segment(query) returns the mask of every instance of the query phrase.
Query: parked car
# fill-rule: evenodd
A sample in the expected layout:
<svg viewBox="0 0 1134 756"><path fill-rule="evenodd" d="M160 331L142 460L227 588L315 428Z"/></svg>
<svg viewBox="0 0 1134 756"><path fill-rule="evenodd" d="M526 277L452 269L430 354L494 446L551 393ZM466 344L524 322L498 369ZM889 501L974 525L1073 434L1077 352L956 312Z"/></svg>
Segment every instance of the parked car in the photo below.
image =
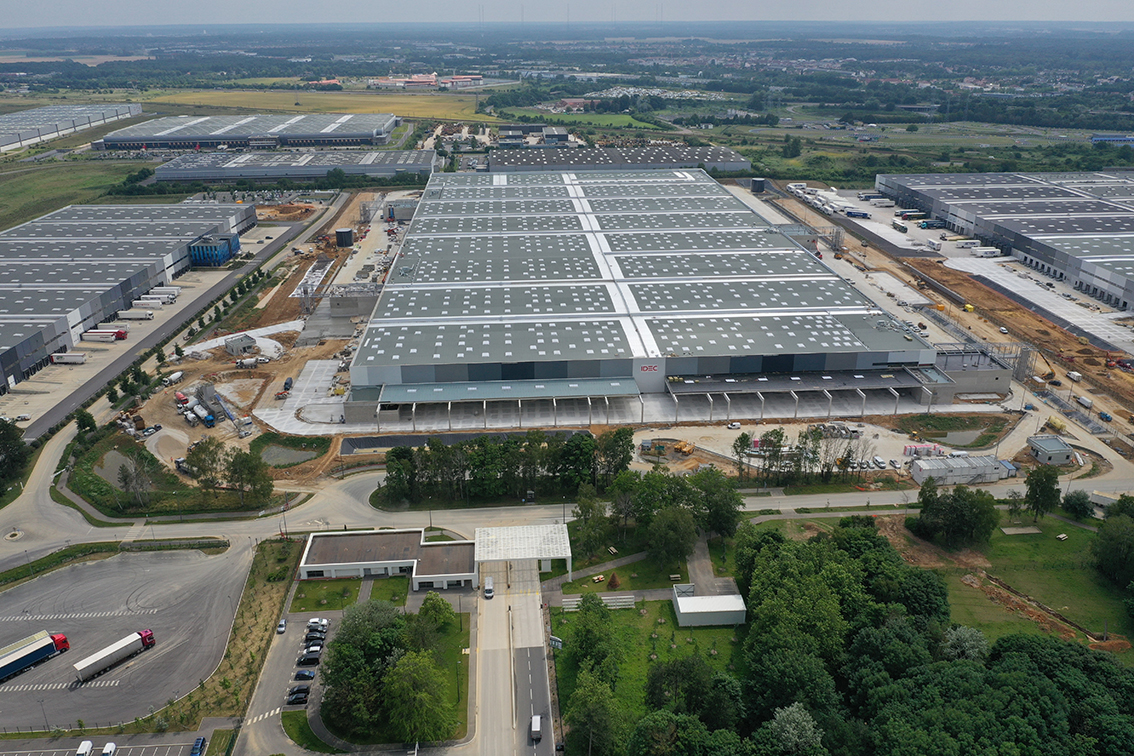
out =
<svg viewBox="0 0 1134 756"><path fill-rule="evenodd" d="M308 644L314 641L322 643L326 638L326 634L324 633L312 631L312 632L307 633L303 641Z"/></svg>
<svg viewBox="0 0 1134 756"><path fill-rule="evenodd" d="M320 628L325 632L330 623L329 619L316 617L309 619L307 624L308 630Z"/></svg>
<svg viewBox="0 0 1134 756"><path fill-rule="evenodd" d="M194 743L189 756L204 756L206 745L206 739L203 737L197 737Z"/></svg>
<svg viewBox="0 0 1134 756"><path fill-rule="evenodd" d="M1054 379L1049 381L1049 385L1053 386L1060 387L1064 384L1063 383L1062 381L1058 379Z"/></svg>
<svg viewBox="0 0 1134 756"><path fill-rule="evenodd" d="M157 432L157 428L149 427L143 431L143 436L147 437L151 436Z"/></svg>
<svg viewBox="0 0 1134 756"><path fill-rule="evenodd" d="M733 430L742 428L741 427L741 423L737 422L730 422L727 426L728 429L733 429Z"/></svg>
<svg viewBox="0 0 1134 756"><path fill-rule="evenodd" d="M889 462L890 466L895 469L900 469L900 465L901 466L899 461L895 459L891 459Z"/></svg>
<svg viewBox="0 0 1134 756"><path fill-rule="evenodd" d="M294 679L298 681L301 680L313 680L316 674L314 670L305 669L301 669L296 672Z"/></svg>
<svg viewBox="0 0 1134 756"><path fill-rule="evenodd" d="M323 647L321 642L316 641L306 645L304 649L305 654L317 653L321 652Z"/></svg>
<svg viewBox="0 0 1134 756"><path fill-rule="evenodd" d="M311 653L304 653L300 655L296 662L297 666L315 666L319 664L321 655L318 651Z"/></svg>
<svg viewBox="0 0 1134 756"><path fill-rule="evenodd" d="M296 685L291 688L288 692L289 696L298 694L302 693L302 694L306 695L310 693L310 685Z"/></svg>
<svg viewBox="0 0 1134 756"><path fill-rule="evenodd" d="M287 620L285 618L280 620L276 627L276 631L278 634L282 634L286 632Z"/></svg>
<svg viewBox="0 0 1134 756"><path fill-rule="evenodd" d="M286 700L286 705L306 705L308 700L308 693L298 693L293 695L289 695Z"/></svg>

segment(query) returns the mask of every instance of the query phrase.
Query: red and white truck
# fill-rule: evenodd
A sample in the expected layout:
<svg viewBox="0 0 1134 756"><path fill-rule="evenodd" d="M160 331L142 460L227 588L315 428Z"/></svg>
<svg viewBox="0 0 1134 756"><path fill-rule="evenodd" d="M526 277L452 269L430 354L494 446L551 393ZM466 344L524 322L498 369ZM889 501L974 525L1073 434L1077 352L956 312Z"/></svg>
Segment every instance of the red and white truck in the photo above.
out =
<svg viewBox="0 0 1134 756"><path fill-rule="evenodd" d="M156 641L152 630L147 629L136 632L85 658L73 665L80 683L89 680L107 670L116 664L145 650L153 647Z"/></svg>

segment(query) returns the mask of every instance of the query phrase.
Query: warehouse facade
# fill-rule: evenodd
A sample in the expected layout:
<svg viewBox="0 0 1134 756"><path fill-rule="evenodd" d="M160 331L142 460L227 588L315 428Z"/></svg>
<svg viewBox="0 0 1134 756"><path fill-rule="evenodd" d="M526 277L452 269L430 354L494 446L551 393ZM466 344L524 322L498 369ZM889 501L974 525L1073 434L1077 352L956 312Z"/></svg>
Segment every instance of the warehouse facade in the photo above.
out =
<svg viewBox="0 0 1134 756"><path fill-rule="evenodd" d="M211 236L234 237L256 224L254 205L109 205L105 206L71 206L0 233L0 394L49 364L51 354L70 350L79 342L81 334L130 307L133 301L154 287L170 283L192 266L190 247L199 240Z"/></svg>
<svg viewBox="0 0 1134 756"><path fill-rule="evenodd" d="M158 167L155 173L156 180L181 182L202 181L210 182L219 181L229 182L245 179L256 181L277 181L281 179L304 181L323 178L332 170L342 170L345 174L388 178L408 173L428 176L442 165L434 150L390 150L386 151L306 151L300 152L198 153L183 155Z"/></svg>
<svg viewBox="0 0 1134 756"><path fill-rule="evenodd" d="M179 116L162 118L116 131L93 143L93 148L101 150L124 149L130 150L153 149L215 149L219 148L268 149L283 147L353 147L385 144L394 130L401 124L401 119L393 114L338 114L262 115L244 116Z"/></svg>
<svg viewBox="0 0 1134 756"><path fill-rule="evenodd" d="M18 149L43 142L100 125L141 115L143 109L137 104L108 104L104 105L56 105L0 115L0 152Z"/></svg>
<svg viewBox="0 0 1134 756"><path fill-rule="evenodd" d="M699 168L728 172L749 170L752 163L733 150L721 147L693 147L673 145L653 145L639 148L597 148L514 150L493 150L488 159L489 173L504 173L559 171L621 171ZM524 132L517 132L522 140Z"/></svg>
<svg viewBox="0 0 1134 756"><path fill-rule="evenodd" d="M818 259L782 234L700 170L503 174L436 174L430 179L351 366L352 393L346 409L349 422L373 422L376 412L410 404L636 397L643 394L791 392L805 383L815 392L879 390L922 397L920 374L931 373L936 351L918 336L909 333Z"/></svg>
<svg viewBox="0 0 1134 756"><path fill-rule="evenodd" d="M919 209L945 221L950 230L975 237L1013 256L1034 269L1058 280L1067 280L1077 290L1121 311L1134 307L1134 170L1093 172L968 174L880 175L876 180L876 188L903 208Z"/></svg>

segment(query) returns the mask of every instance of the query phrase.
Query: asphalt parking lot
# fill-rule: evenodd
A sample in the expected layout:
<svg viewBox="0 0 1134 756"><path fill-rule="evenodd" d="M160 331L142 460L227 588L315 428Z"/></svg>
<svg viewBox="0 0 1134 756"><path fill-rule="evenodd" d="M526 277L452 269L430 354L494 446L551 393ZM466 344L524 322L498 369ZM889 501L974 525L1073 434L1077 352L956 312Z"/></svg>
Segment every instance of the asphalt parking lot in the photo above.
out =
<svg viewBox="0 0 1134 756"><path fill-rule="evenodd" d="M196 687L200 680L209 677L221 659L249 565L250 550L232 550L210 557L197 550L120 554L108 559L72 565L6 591L0 614L0 645L5 645L42 630L66 634L72 648L0 684L0 711L7 730L67 727L81 718L87 727L105 726L143 716ZM157 644L82 685L77 685L73 664L131 633L152 628Z"/></svg>

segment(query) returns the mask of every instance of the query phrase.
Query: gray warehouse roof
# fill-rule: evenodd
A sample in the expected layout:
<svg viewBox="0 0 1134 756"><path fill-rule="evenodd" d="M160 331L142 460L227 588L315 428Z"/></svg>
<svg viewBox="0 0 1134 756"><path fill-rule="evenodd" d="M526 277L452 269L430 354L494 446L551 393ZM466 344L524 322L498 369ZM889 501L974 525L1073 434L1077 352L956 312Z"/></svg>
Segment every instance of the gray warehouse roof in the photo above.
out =
<svg viewBox="0 0 1134 756"><path fill-rule="evenodd" d="M261 135L287 135L293 137L365 137L393 131L395 118L394 114L294 114L261 114L245 116L177 116L161 118L115 131L104 138L105 143L144 140L156 142L169 139L217 138L235 141Z"/></svg>
<svg viewBox="0 0 1134 756"><path fill-rule="evenodd" d="M393 176L402 173L431 173L437 165L436 151L430 150L370 150L365 151L248 152L244 153L215 152L183 155L157 168L156 177L158 181L231 180L243 178L266 179L290 178L299 179L324 177L330 170L339 169L350 175Z"/></svg>
<svg viewBox="0 0 1134 756"><path fill-rule="evenodd" d="M97 105L55 105L0 115L0 150L16 148L98 125L140 115L142 110L139 104L101 104Z"/></svg>
<svg viewBox="0 0 1134 756"><path fill-rule="evenodd" d="M542 149L503 149L494 151L489 158L489 169L492 173L531 170L607 170L685 168L695 168L700 165L725 171L745 170L751 167L748 160L733 150L721 147L693 147L670 145L654 145L640 148L564 148Z"/></svg>

